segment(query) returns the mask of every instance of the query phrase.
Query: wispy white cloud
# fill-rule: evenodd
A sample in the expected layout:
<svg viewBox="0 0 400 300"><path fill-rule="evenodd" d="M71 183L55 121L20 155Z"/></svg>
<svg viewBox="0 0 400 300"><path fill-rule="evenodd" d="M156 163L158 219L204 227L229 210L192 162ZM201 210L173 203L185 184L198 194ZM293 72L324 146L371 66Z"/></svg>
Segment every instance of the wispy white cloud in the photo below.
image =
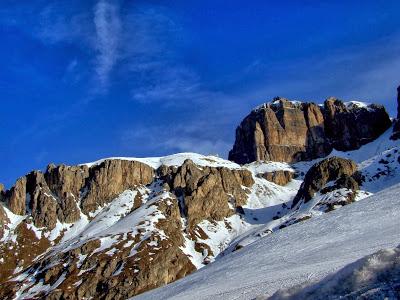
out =
<svg viewBox="0 0 400 300"><path fill-rule="evenodd" d="M38 16L30 16L34 20L32 24L28 24L29 28L32 27L31 31L32 35L47 44L66 43L75 43L79 40L79 45L86 47L90 47L91 27L91 21L90 14L84 11L72 11L66 10L66 7L60 3L55 2L47 5L39 12Z"/></svg>
<svg viewBox="0 0 400 300"><path fill-rule="evenodd" d="M194 152L206 155L210 154L215 155L226 156L231 146L231 142L218 137L217 135L207 134L207 131L216 129L202 121L198 122L194 121L192 122L181 123L162 126L136 126L127 130L122 133L120 142L128 151L154 153L158 153L158 155L164 155L179 152ZM140 144L140 149L135 147Z"/></svg>
<svg viewBox="0 0 400 300"><path fill-rule="evenodd" d="M109 75L117 61L119 56L119 52L121 33L121 22L119 14L119 7L114 3L110 3L105 0L101 0L95 5L94 12L94 21L96 33L95 47L97 51L97 58L96 71L101 85L104 89L108 86Z"/></svg>

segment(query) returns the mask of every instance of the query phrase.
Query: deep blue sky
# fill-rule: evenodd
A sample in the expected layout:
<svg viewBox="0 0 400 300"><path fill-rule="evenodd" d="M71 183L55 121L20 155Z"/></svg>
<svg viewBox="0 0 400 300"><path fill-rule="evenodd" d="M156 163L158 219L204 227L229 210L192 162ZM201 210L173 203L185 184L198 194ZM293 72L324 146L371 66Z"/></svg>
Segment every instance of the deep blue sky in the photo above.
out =
<svg viewBox="0 0 400 300"><path fill-rule="evenodd" d="M15 179L33 169L43 169L49 162L74 164L111 156L152 156L187 151L226 155L233 142L235 128L251 108L278 95L299 100L321 102L330 95L345 99L384 103L393 116L395 109L395 89L400 82L400 1L222 1L214 0L192 1L88 1L18 1L2 0L0 6L0 91L1 107L0 130L0 181L9 187Z"/></svg>

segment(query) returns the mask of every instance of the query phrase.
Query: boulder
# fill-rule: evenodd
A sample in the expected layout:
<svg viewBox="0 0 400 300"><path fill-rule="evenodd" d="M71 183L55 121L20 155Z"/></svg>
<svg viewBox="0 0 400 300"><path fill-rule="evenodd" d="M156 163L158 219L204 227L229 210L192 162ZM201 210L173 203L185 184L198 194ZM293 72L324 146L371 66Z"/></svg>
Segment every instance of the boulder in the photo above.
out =
<svg viewBox="0 0 400 300"><path fill-rule="evenodd" d="M261 177L269 181L279 185L283 186L289 183L294 177L294 172L289 171L285 170L275 170L277 171L266 172L258 175Z"/></svg>
<svg viewBox="0 0 400 300"><path fill-rule="evenodd" d="M293 201L292 208L294 207L302 200L306 203L312 199L317 192L321 191L325 193L332 190L343 188L358 190L358 184L356 179L358 178L357 167L356 163L351 160L335 157L330 157L319 162L312 166L306 174L303 182ZM325 186L330 182L335 182L330 188Z"/></svg>

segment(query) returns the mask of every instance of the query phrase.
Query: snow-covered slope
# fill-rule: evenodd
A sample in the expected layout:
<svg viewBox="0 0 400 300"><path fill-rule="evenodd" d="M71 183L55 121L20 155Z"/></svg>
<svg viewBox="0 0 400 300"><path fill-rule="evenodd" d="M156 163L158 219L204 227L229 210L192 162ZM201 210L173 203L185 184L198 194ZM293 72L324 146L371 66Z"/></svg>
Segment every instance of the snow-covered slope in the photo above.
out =
<svg viewBox="0 0 400 300"><path fill-rule="evenodd" d="M310 285L301 285L297 287L279 291L272 296L272 300L294 300L298 299L311 300L340 299L340 298L351 299L357 298L362 299L380 299L395 300L400 298L400 246L396 248L383 249L346 266L337 272L328 276L322 280Z"/></svg>
<svg viewBox="0 0 400 300"><path fill-rule="evenodd" d="M361 201L344 207L336 211L313 218L309 221L296 224L265 237L246 247L222 258L211 265L181 280L164 287L139 295L136 299L250 299L271 295L279 289L291 287L295 285L319 279L360 258L382 249L396 247L400 242L400 199L398 195L400 191L400 183Z"/></svg>
<svg viewBox="0 0 400 300"><path fill-rule="evenodd" d="M6 280L19 282L18 295L21 299L55 291L61 286L75 286L85 292L92 286L87 280L100 272L92 266L97 259L105 263L111 258L116 261L112 275L101 278L104 282L133 269L133 274L146 269L142 282L146 282L155 261L165 262L163 251L168 243L173 243L181 261L185 259L192 269L185 270L185 274L201 269L189 277L156 291L143 295L144 298L199 298L246 299L263 294L270 295L278 289L302 283L307 280L318 279L344 265L381 248L396 246L400 241L393 226L399 226L399 211L393 208L399 206L393 196L400 191L400 186L378 193L400 182L400 155L399 142L390 140L391 129L373 142L351 152L334 152L329 156L338 156L354 160L364 179L359 191L334 188L331 192L318 193L308 202L301 206L292 208L292 202L300 187L308 170L321 159L293 164L274 162L255 162L242 166L215 156L205 156L193 153L181 153L164 157L146 158L109 158L108 160L136 161L149 165L154 172L153 183L129 187L107 203L86 214L79 207L80 219L71 223L61 223L58 219L55 229L36 228L29 215L21 216L15 215L4 205L4 210L10 220L4 231L1 241L9 256L5 261L15 254L25 252L23 243L17 239L23 225L36 236L35 241L44 240L49 243L44 250L34 255L42 265L31 268L8 263L10 273ZM171 172L178 172L178 167L186 164L189 159L194 172L202 173L199 187L209 174L209 168L223 168L235 178L239 172L246 172L252 183L246 186L233 180L228 185L236 185L235 193L224 190L227 204L231 212L218 219L203 215L194 228L188 229L188 217L185 212L185 198L159 170L166 167ZM287 184L279 185L267 180L266 173L287 172L295 176ZM37 274L45 274L49 268L56 273L54 282L43 283ZM72 264L76 266L68 276L52 269ZM377 192L377 195L354 204L345 201L348 193L354 193L356 202ZM106 159L81 165L90 168L100 168ZM244 193L245 201L237 206L235 198L238 190ZM69 255L90 247L94 249L89 250L70 261ZM337 212L326 214L325 204L331 204ZM215 185L215 178L210 180L208 190L222 188ZM213 201L222 199L224 194L208 197ZM151 287L170 282L181 277L174 277ZM192 173L184 179L190 183ZM325 185L331 187L334 182L330 181ZM197 201L203 201L200 193ZM142 266L138 267L137 261L141 261ZM50 196L56 202L56 196ZM145 287L137 292L149 289ZM214 175L221 176L214 170Z"/></svg>
<svg viewBox="0 0 400 300"><path fill-rule="evenodd" d="M146 164L156 169L162 165L169 166L181 166L185 160L189 159L193 161L196 165L200 166L219 167L226 167L232 169L238 169L242 167L235 163L221 158L217 156L209 155L205 156L200 154L189 152L185 152L183 153L178 153L162 157L149 157L145 158L127 157L112 157L99 160L94 162L87 163L81 164L89 167L101 164L103 162L106 160L118 159L119 160L138 161Z"/></svg>

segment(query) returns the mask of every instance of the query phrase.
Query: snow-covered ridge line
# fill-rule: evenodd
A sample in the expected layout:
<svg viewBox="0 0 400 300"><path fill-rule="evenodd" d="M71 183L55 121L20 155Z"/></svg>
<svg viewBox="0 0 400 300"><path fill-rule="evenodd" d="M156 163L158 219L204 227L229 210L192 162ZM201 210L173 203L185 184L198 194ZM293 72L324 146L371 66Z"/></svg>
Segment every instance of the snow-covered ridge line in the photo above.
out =
<svg viewBox="0 0 400 300"><path fill-rule="evenodd" d="M358 101L346 101L348 102L344 102L344 104L347 108L351 109L352 108L367 108L371 106L372 104L370 103Z"/></svg>
<svg viewBox="0 0 400 300"><path fill-rule="evenodd" d="M260 110L264 109L269 105L275 106L280 105L281 101L283 100L294 105L294 106L298 106L304 103L309 102L307 101L291 100L281 97L277 97L270 101L267 101L257 106L252 109L252 112L256 112Z"/></svg>
<svg viewBox="0 0 400 300"><path fill-rule="evenodd" d="M226 167L232 169L241 169L242 167L235 163L221 158L217 156L209 155L205 155L194 153L186 152L188 153L179 153L167 156L159 157L138 158L136 157L113 157L101 159L93 162L80 164L80 166L84 166L91 167L98 165L107 160L124 160L141 162L150 166L155 169L159 168L161 165L172 166L181 166L185 160L189 159L193 161L196 165L200 166L219 167Z"/></svg>
<svg viewBox="0 0 400 300"><path fill-rule="evenodd" d="M297 107L301 105L303 103L308 103L310 102L315 103L317 102L312 101L292 100L287 99L285 98L279 97L269 101L267 101L257 106L252 109L253 112L256 112L260 110L265 109L268 105L275 106L281 105L281 101L283 100ZM356 108L363 108L367 109L371 107L372 105L371 103L360 101L354 100L350 100L352 101L347 101L342 103L349 109ZM317 105L321 107L325 106L324 105L323 103L317 103Z"/></svg>

